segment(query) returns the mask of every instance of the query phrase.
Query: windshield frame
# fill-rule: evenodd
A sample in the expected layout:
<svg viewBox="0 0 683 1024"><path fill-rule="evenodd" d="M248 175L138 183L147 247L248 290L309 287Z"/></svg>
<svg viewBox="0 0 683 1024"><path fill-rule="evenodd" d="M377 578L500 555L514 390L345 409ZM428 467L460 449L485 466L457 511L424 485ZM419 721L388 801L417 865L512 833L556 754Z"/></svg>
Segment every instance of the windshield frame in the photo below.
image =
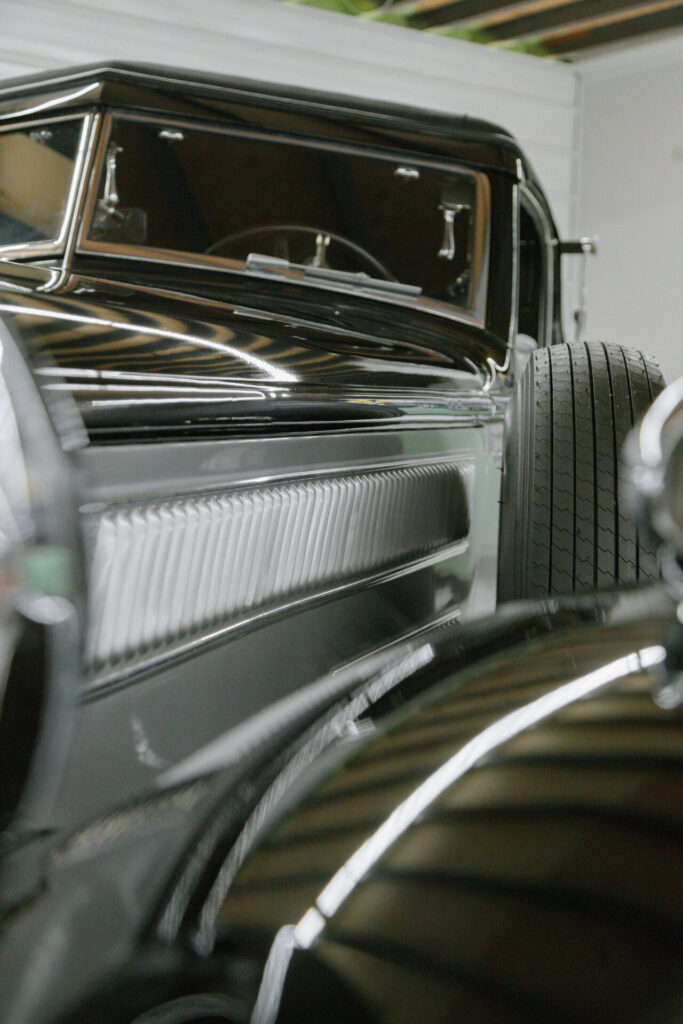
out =
<svg viewBox="0 0 683 1024"><path fill-rule="evenodd" d="M38 256L62 255L66 251L84 186L84 173L89 157L92 145L93 127L96 115L92 112L81 111L62 115L43 116L37 119L19 120L0 126L0 134L30 130L68 121L82 121L81 129L70 182L61 222L55 238L38 241L24 241L0 246L0 260L6 259L15 260L26 258L34 259Z"/></svg>
<svg viewBox="0 0 683 1024"><path fill-rule="evenodd" d="M108 148L115 120L126 120L173 129L203 131L239 138L253 139L380 159L390 163L414 165L452 174L461 174L473 180L476 193L475 231L472 242L473 260L472 306L468 308L427 297L362 292L364 298L422 309L429 313L482 327L486 326L489 268L491 244L491 202L488 175L471 167L386 148L356 146L292 134L285 136L247 127L228 126L202 120L135 112L122 108L109 108L104 116L90 178L90 183L76 244L76 251L149 263L164 263L191 268L216 270L246 277L254 276L243 261L209 254L98 240L90 238ZM294 269L289 269L280 278L312 288L354 294L354 288L342 282L315 280ZM266 277L274 279L270 272Z"/></svg>

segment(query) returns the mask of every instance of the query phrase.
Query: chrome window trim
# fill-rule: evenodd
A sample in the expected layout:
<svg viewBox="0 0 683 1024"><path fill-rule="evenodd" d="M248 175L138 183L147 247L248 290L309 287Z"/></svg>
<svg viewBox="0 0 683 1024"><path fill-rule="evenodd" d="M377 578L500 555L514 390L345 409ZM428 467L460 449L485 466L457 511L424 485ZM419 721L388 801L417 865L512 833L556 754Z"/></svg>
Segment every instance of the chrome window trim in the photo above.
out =
<svg viewBox="0 0 683 1024"><path fill-rule="evenodd" d="M157 248L95 241L88 237L95 211L98 190L114 119L162 125L175 129L184 128L218 134L380 159L390 163L405 162L405 154L374 148L272 135L267 132L228 127L205 121L132 113L112 107L104 117L102 130L90 177L90 189L79 227L75 252L93 253L110 258L124 258L141 262L167 263L176 266L204 269L274 280L273 274L247 274L243 261L231 261L223 257ZM481 245L482 255L480 265L473 269L472 293L473 309L467 309L422 296L414 299L398 295L386 296L376 292L362 292L362 297L389 304L423 309L433 315L484 328L486 324L488 280L491 234L490 193L487 173L459 165L418 157L410 162L429 169L470 177L474 181L480 215L476 217L474 246ZM335 282L321 281L311 282L294 270L279 279L292 278L299 284L349 295L349 289Z"/></svg>
<svg viewBox="0 0 683 1024"><path fill-rule="evenodd" d="M8 245L0 245L0 259L21 259L47 255L61 255L67 246L67 241L75 226L75 213L79 206L85 186L85 169L91 156L94 142L93 125L96 115L89 113L76 113L55 117L50 117L4 125L0 125L0 134L21 131L25 129L68 121L83 121L70 185L61 225L56 238L39 242L25 242Z"/></svg>
<svg viewBox="0 0 683 1024"><path fill-rule="evenodd" d="M77 188L70 222L66 237L63 258L63 269L67 270L75 251L76 245L84 208L88 195L90 185L93 163L102 122L102 114L98 112L88 115L87 136L82 167L79 168L80 180Z"/></svg>
<svg viewBox="0 0 683 1024"><path fill-rule="evenodd" d="M504 380L514 368L516 360L514 355L518 318L519 268L519 240L520 236L519 221L519 182L513 185L512 192L511 213L512 217L511 232L512 236L511 243L511 280L510 307L507 346L503 363L497 363L492 357L487 360L490 373L490 380L486 388L487 392L494 390L498 385L497 379L500 375ZM523 171L522 164L518 161L518 170L521 178Z"/></svg>
<svg viewBox="0 0 683 1024"><path fill-rule="evenodd" d="M514 349L518 327L519 299L520 271L520 219L521 185L517 184L513 187L512 208L512 271L510 323L508 342L510 349Z"/></svg>

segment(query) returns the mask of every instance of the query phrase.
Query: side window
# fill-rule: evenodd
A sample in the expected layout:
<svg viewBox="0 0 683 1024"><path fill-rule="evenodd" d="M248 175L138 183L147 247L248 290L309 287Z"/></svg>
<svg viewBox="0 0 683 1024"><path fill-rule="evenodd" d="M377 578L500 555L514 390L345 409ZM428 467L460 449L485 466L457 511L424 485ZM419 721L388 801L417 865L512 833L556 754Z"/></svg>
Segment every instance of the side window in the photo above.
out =
<svg viewBox="0 0 683 1024"><path fill-rule="evenodd" d="M544 262L545 254L544 244L535 221L523 204L520 210L520 249L519 272L518 317L518 333L530 337L539 345L544 344L545 300L545 291L546 287Z"/></svg>
<svg viewBox="0 0 683 1024"><path fill-rule="evenodd" d="M54 241L59 238L65 215L83 123L81 118L28 126L22 129L0 132L0 246L21 245L28 243Z"/></svg>

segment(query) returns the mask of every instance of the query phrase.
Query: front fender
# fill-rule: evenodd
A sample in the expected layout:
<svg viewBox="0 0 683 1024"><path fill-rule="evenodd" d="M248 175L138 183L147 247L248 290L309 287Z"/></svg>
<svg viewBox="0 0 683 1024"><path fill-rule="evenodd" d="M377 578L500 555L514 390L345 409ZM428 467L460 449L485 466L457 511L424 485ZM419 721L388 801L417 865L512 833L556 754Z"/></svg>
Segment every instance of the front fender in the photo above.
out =
<svg viewBox="0 0 683 1024"><path fill-rule="evenodd" d="M683 908L678 878L683 830L682 721L658 696L666 681L665 652L679 631L669 600L655 591L515 608L466 630L433 631L376 659L347 668L347 687L316 720L300 729L251 783L253 798L238 832L207 844L207 829L184 858L139 955L107 981L107 1006L132 999L139 1013L159 1004L163 985L152 958L160 943L184 953L167 979L168 998L220 992L232 1000L229 1020L438 1021L455 1017L484 1021L635 1021L655 1019L679 998ZM68 1021L118 1021L95 992Z"/></svg>

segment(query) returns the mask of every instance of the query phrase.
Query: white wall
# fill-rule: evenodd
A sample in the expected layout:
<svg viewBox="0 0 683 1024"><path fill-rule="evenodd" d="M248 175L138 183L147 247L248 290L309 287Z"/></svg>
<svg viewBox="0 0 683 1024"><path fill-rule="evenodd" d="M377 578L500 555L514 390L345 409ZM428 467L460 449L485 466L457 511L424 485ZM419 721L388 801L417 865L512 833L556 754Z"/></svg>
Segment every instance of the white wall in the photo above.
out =
<svg viewBox="0 0 683 1024"><path fill-rule="evenodd" d="M157 63L312 87L481 117L500 123L516 135L541 178L563 237L577 232L581 117L581 91L577 72L570 66L405 29L275 0L0 0L0 79L58 67L110 59ZM574 261L568 261L565 271L565 320L572 309Z"/></svg>
<svg viewBox="0 0 683 1024"><path fill-rule="evenodd" d="M680 37L669 42L645 44L620 53L570 66L272 0L0 0L0 78L68 65L116 58L169 64L415 104L497 120L517 135L544 183L562 234L598 233L602 254L589 267L589 335L641 346L659 356L669 378L683 373L683 353L680 338L682 281L680 251L682 232L683 81ZM565 311L572 310L573 287L565 289ZM581 162L581 111L584 117L583 157ZM569 275L576 270L576 260L566 260Z"/></svg>
<svg viewBox="0 0 683 1024"><path fill-rule="evenodd" d="M570 67L425 34L399 27L347 17L323 10L269 0L0 0L0 79L39 70L106 59L133 60L175 65L384 99L487 118L499 122L518 136L544 183L562 232L575 231L578 206L579 87L576 72Z"/></svg>
<svg viewBox="0 0 683 1024"><path fill-rule="evenodd" d="M639 46L616 55L583 62L580 66L584 82L584 120L580 215L580 233L600 235L600 254L590 262L587 336L638 346L658 358L668 381L683 374L683 47L680 36L671 40Z"/></svg>

